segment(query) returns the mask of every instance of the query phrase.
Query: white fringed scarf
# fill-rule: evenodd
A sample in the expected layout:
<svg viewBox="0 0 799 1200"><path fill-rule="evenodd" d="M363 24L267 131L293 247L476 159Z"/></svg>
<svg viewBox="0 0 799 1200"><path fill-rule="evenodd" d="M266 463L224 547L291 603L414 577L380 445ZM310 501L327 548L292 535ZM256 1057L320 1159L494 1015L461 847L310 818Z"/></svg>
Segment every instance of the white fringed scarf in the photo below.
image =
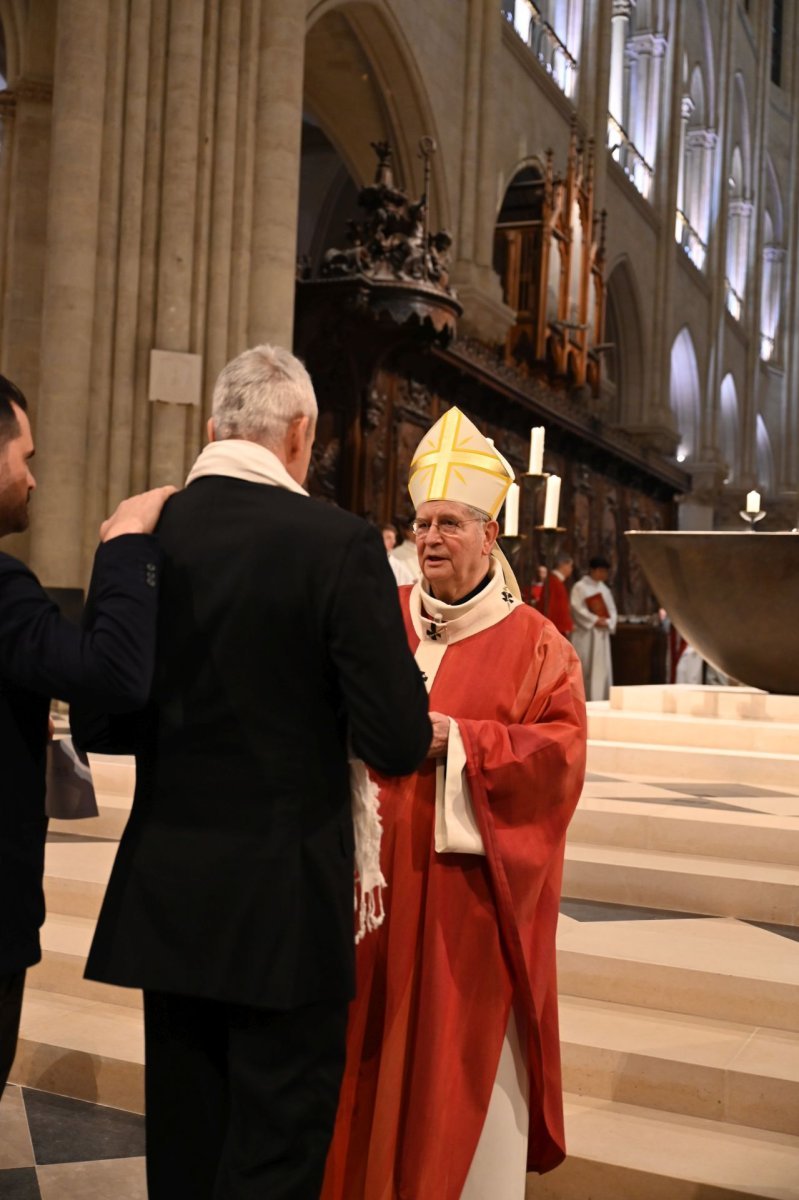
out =
<svg viewBox="0 0 799 1200"><path fill-rule="evenodd" d="M384 921L383 892L386 882L380 868L380 853L382 829L377 786L371 779L366 764L350 755L350 776L354 837L355 883L354 906L359 919L354 941L360 942L367 932L377 929ZM256 483L281 487L307 497L307 491L291 477L283 464L274 453L257 443L239 439L227 439L209 443L201 452L188 474L186 487L199 478L210 476L225 476Z"/></svg>

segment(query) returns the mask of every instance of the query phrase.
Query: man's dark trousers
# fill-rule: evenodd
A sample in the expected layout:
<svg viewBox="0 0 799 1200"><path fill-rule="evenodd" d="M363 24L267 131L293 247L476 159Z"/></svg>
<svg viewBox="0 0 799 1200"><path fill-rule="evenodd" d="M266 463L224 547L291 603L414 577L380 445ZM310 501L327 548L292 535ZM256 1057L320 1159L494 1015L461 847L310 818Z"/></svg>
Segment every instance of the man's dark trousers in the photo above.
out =
<svg viewBox="0 0 799 1200"><path fill-rule="evenodd" d="M347 1004L321 1003L281 1012L146 991L144 1001L147 1053L146 1084L148 1200L308 1200L319 1195L344 1066Z"/></svg>
<svg viewBox="0 0 799 1200"><path fill-rule="evenodd" d="M25 970L9 975L0 976L0 1096L2 1095L14 1058L20 1019L25 977Z"/></svg>

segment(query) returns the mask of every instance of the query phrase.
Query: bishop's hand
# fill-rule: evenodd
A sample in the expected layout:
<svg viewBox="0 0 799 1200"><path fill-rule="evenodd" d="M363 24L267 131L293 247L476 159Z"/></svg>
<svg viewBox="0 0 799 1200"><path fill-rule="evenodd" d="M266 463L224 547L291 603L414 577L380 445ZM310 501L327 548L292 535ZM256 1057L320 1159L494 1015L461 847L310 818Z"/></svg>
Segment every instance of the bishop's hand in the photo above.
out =
<svg viewBox="0 0 799 1200"><path fill-rule="evenodd" d="M442 758L446 756L451 718L443 714L430 711L429 716L432 728L432 740L427 754L427 758Z"/></svg>

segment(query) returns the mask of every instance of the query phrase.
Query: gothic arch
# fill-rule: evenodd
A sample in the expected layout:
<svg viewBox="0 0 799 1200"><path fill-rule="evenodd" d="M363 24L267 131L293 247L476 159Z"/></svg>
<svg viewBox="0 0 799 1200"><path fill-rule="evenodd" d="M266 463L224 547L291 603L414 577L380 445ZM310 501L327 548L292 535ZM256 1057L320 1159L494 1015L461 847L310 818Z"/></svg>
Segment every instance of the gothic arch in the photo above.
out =
<svg viewBox="0 0 799 1200"><path fill-rule="evenodd" d="M780 359L779 332L781 313L785 258L783 205L778 180L771 157L767 153L765 168L765 205L762 254L763 258L760 324L760 352L763 359L768 361Z"/></svg>
<svg viewBox="0 0 799 1200"><path fill-rule="evenodd" d="M733 375L729 372L722 380L720 391L719 432L719 449L723 459L727 466L727 476L725 482L734 483L738 473L739 417L739 410L737 392Z"/></svg>
<svg viewBox="0 0 799 1200"><path fill-rule="evenodd" d="M0 36L4 42L5 74L6 84L21 74L22 70L21 24L19 5L15 0L0 0Z"/></svg>
<svg viewBox="0 0 799 1200"><path fill-rule="evenodd" d="M426 135L434 138L439 148L432 160L431 223L437 227L452 228L451 207L442 157L443 149L421 73L401 27L386 5L373 0L318 0L309 15L306 45L305 104L337 151L358 186L372 178L375 158L369 142L388 139L394 148L397 179L411 192L422 193L423 169L418 153L419 140Z"/></svg>
<svg viewBox="0 0 799 1200"><path fill-rule="evenodd" d="M625 255L615 263L608 277L606 288L606 325L605 340L615 348L608 350L605 360L607 376L615 386L615 412L611 416L621 424L633 424L642 419L642 403L645 383L644 376L645 351L643 330L640 315L643 310L640 293L630 260Z"/></svg>
<svg viewBox="0 0 799 1200"><path fill-rule="evenodd" d="M670 402L680 436L680 446L678 450L678 459L683 460L691 457L698 451L701 408L701 385L694 342L687 325L678 334L672 346L670 370Z"/></svg>
<svg viewBox="0 0 799 1200"><path fill-rule="evenodd" d="M770 438L766 424L762 415L758 414L756 420L756 453L758 490L767 496L773 495L775 491L775 472L773 452Z"/></svg>
<svg viewBox="0 0 799 1200"><path fill-rule="evenodd" d="M683 42L687 59L690 65L690 75L685 77L684 81L687 85L698 65L700 67L704 85L705 110L704 115L704 127L711 128L716 127L715 56L713 41L706 0L694 0L691 4L685 6L685 19Z"/></svg>

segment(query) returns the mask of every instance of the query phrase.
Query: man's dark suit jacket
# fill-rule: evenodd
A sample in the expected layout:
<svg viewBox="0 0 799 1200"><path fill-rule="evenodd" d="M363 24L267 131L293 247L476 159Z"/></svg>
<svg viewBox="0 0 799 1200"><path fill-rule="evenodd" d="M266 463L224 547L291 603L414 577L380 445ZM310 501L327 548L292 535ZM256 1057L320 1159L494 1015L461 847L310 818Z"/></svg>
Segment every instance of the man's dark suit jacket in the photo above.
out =
<svg viewBox="0 0 799 1200"><path fill-rule="evenodd" d="M42 876L47 821L45 815L45 763L50 698L105 704L116 711L140 708L149 693L154 659L160 550L153 537L123 535L102 545L97 551L84 631L64 620L31 571L15 558L0 553L0 975L13 975L40 960L39 932L44 916Z"/></svg>
<svg viewBox="0 0 799 1200"><path fill-rule="evenodd" d="M136 728L121 737L73 709L73 731L79 744L137 750L137 786L132 813L116 860L87 966L87 976L116 984L284 1010L317 1001L346 1001L353 992L353 855L348 746L378 772L394 775L412 773L426 754L431 734L424 684L408 648L393 580L380 536L362 520L332 506L277 487L217 476L198 479L168 503L158 529L164 560L153 703Z"/></svg>

